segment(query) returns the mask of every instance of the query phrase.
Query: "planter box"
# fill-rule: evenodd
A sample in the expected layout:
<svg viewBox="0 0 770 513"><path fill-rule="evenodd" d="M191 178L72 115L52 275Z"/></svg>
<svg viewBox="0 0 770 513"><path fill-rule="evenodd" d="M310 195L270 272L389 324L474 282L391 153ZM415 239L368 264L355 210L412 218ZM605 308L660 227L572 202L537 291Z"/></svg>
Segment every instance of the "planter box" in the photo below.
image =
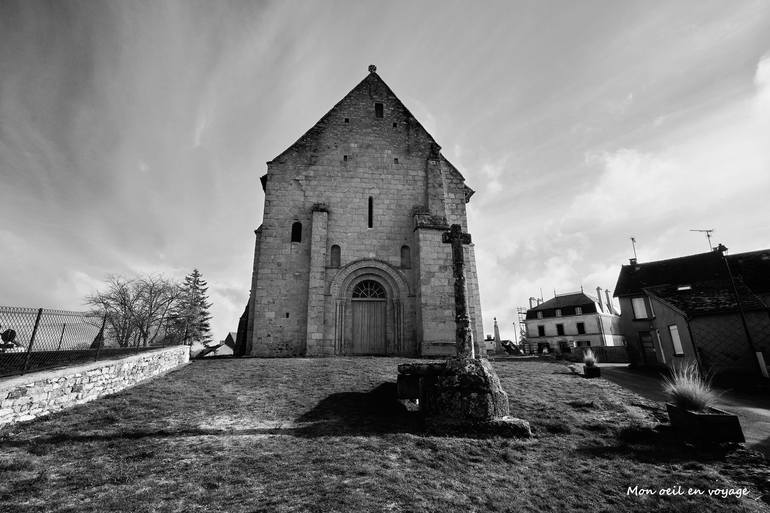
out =
<svg viewBox="0 0 770 513"><path fill-rule="evenodd" d="M584 366L584 374L583 374L585 378L597 378L601 376L601 371L599 367L597 366L590 367L586 366Z"/></svg>
<svg viewBox="0 0 770 513"><path fill-rule="evenodd" d="M694 412L683 409L671 403L666 403L669 418L673 427L682 434L685 439L693 441L719 443L736 442L744 442L745 440L737 415L732 414L712 407L707 412Z"/></svg>

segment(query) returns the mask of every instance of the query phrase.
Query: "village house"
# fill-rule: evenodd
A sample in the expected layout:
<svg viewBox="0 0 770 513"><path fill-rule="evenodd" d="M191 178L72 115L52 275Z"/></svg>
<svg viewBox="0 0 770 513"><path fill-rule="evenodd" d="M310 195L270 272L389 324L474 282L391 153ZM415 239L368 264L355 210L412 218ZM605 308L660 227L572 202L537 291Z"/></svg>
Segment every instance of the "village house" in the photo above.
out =
<svg viewBox="0 0 770 513"><path fill-rule="evenodd" d="M370 65L368 75L296 142L268 163L261 183L265 196L263 222L257 230L250 297L239 326L236 355L264 356L364 355L447 356L455 354L455 312L451 246L442 242L442 234L456 223L467 233L466 205L473 193L458 170L441 154L440 147ZM475 344L483 344L482 318L473 244L463 246L469 315Z"/></svg>
<svg viewBox="0 0 770 513"><path fill-rule="evenodd" d="M770 299L770 249L727 256L722 245L713 251L665 260L641 263L633 259L622 268L614 291L620 302L622 330L628 341L628 353L633 366L669 367L693 360L705 372L724 375L750 375L767 376L766 362L770 354L770 312L767 306Z"/></svg>
<svg viewBox="0 0 770 513"><path fill-rule="evenodd" d="M574 348L595 348L602 347L619 348L601 352L606 357L610 352L612 361L625 361L624 338L620 330L620 318L608 290L604 292L606 298L602 298L602 289L597 286L597 296L592 296L582 291L556 295L547 301L537 304L534 298L530 298L530 307L527 311L525 320L526 330L526 338L530 351L540 353L571 353Z"/></svg>

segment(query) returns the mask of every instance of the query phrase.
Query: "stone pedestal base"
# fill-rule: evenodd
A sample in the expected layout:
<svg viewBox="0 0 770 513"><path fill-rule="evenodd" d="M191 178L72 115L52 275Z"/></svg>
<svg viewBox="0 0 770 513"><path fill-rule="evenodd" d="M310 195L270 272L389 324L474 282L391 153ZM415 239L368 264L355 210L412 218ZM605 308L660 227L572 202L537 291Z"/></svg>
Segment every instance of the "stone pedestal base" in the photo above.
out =
<svg viewBox="0 0 770 513"><path fill-rule="evenodd" d="M404 400L418 401L420 410L425 418L426 428L432 432L450 432L483 435L495 435L513 437L529 437L531 433L528 422L509 416L509 407L507 395L500 385L500 381L489 361L457 357L442 362L402 364L398 366L398 398Z"/></svg>

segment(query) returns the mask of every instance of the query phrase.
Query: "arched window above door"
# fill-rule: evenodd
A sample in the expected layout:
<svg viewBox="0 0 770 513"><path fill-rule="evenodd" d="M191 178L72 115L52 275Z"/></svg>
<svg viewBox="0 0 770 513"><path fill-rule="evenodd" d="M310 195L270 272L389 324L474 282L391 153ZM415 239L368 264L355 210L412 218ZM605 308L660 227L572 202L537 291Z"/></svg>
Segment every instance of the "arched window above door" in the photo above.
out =
<svg viewBox="0 0 770 513"><path fill-rule="evenodd" d="M353 290L352 295L352 299L385 299L386 295L385 291L381 284L373 280L363 280L357 284Z"/></svg>

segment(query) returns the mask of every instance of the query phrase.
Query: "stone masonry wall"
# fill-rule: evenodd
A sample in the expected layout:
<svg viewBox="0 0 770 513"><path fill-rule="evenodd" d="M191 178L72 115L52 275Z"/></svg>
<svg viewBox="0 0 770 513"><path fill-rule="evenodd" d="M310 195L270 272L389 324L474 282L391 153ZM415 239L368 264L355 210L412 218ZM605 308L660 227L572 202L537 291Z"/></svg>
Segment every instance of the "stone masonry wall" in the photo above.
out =
<svg viewBox="0 0 770 513"><path fill-rule="evenodd" d="M373 260L384 262L405 279L409 290L400 291L409 297L402 299L404 343L417 351L417 309L413 305L420 278L416 272L419 252L413 217L414 208L427 208L429 204L426 170L429 161L441 163L438 183L445 189L441 199L446 204L441 213L450 222L467 226L465 215L465 186L461 175L436 154L438 145L377 75L372 73L330 110L316 125L285 151L269 163L265 182L265 204L260 245L255 263L259 276L251 295L254 299L253 356L279 356L333 354L338 345L330 334L344 327L335 327L335 312L339 312L338 301L345 299L324 294L324 308L308 295L318 293L318 279L324 279L327 292L340 269L354 262ZM313 207L323 203L326 213L325 237L313 232ZM291 224L302 222L302 242L290 242ZM340 268L332 267L329 257L332 244L340 247ZM412 256L411 262L404 266L400 256L403 246L408 246ZM391 309L388 320L388 337L395 339L392 326ZM373 208L373 225L368 224L370 196ZM376 104L382 104L382 116L378 118ZM322 255L326 269L319 268Z"/></svg>
<svg viewBox="0 0 770 513"><path fill-rule="evenodd" d="M30 420L36 417L56 412L71 406L84 403L108 394L114 393L171 370L189 362L189 346L176 346L130 356L117 360L100 361L78 366L48 371L44 371L0 381L0 426L17 422Z"/></svg>

